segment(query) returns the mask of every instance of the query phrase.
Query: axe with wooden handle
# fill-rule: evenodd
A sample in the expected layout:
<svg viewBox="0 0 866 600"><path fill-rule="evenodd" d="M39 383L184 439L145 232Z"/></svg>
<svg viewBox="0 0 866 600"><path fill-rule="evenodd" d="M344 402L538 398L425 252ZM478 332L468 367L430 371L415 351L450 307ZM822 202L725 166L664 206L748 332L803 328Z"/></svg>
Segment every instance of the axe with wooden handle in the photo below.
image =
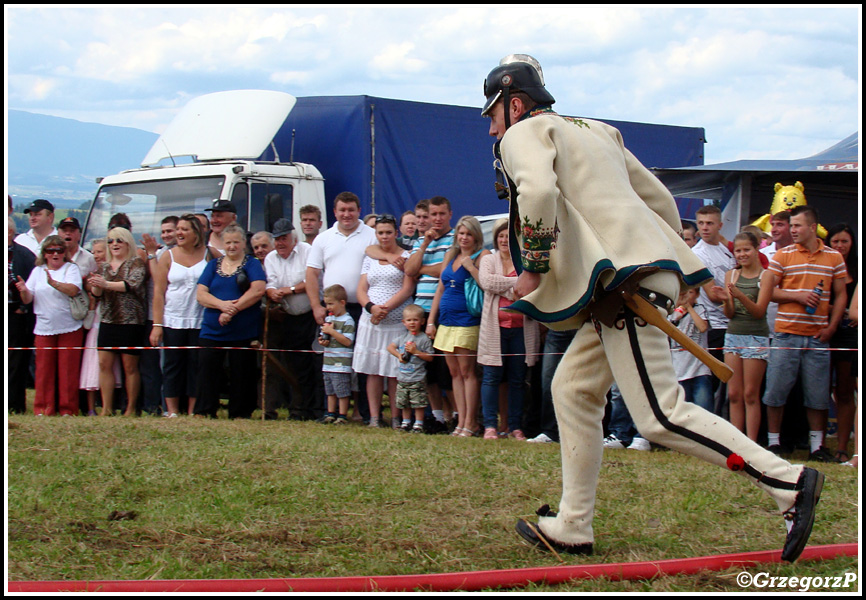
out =
<svg viewBox="0 0 866 600"><path fill-rule="evenodd" d="M733 370L728 366L714 357L705 349L696 343L677 328L663 316L654 305L638 294L630 294L623 290L621 294L626 305L636 314L648 323L657 327L708 366L715 375L723 382L727 382L733 375Z"/></svg>

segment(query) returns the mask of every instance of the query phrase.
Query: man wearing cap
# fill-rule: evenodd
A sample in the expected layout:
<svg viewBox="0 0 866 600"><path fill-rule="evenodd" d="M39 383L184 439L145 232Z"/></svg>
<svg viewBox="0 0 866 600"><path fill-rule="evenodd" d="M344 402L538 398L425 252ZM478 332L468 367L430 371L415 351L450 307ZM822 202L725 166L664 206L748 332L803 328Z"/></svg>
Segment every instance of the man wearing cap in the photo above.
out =
<svg viewBox="0 0 866 600"><path fill-rule="evenodd" d="M487 99L482 114L491 118L489 134L498 140L494 147L502 195L509 198L512 254L518 274L513 308L557 330L579 328L554 377L552 391L561 440L563 491L558 513L541 506L537 525L521 519L517 523L518 534L540 548L585 555L593 550L592 520L603 446L602 422L608 389L615 380L639 431L649 440L739 473L771 496L785 516L788 532L781 558L793 562L807 543L824 477L813 469L795 466L754 444L739 429L686 400L673 367L666 333L633 313L630 307L649 302L649 312L670 310L680 291L703 284L712 277L679 235L681 225L675 202L665 187L625 148L619 131L601 122L561 117L551 109L554 99L545 87L540 65L528 55L510 55L490 72L483 87Z"/></svg>
<svg viewBox="0 0 866 600"><path fill-rule="evenodd" d="M66 244L68 260L76 264L85 280L93 273L97 270L96 262L92 254L80 246L81 232L81 227L79 221L73 217L67 217L60 221L57 227L60 236Z"/></svg>
<svg viewBox="0 0 866 600"><path fill-rule="evenodd" d="M224 246L221 238L221 234L225 227L237 220L237 209L231 201L227 200L215 200L212 207L204 210L211 213L210 224L211 233L209 238L208 245L223 254L225 254Z"/></svg>
<svg viewBox="0 0 866 600"><path fill-rule="evenodd" d="M16 237L15 242L27 248L37 256L39 256L42 243L48 235L57 235L58 231L54 226L54 206L48 201L44 199L36 199L23 212L29 215L29 224L31 228L28 232L20 234Z"/></svg>
<svg viewBox="0 0 866 600"><path fill-rule="evenodd" d="M266 295L270 301L279 304L285 313L281 323L282 342L280 348L295 352L280 352L278 361L289 367L299 385L299 393L292 394L289 418L293 420L313 420L322 414L324 398L317 398L318 382L316 378L321 379L321 357L317 365L317 356L310 352L317 333L317 326L306 290L306 265L311 246L305 242L299 242L294 226L289 219L281 218L274 225L273 233L275 249L266 256L264 265L267 276ZM278 391L277 385L269 385L265 400L265 418L276 418L276 407L281 399L273 392ZM271 368L267 383L275 383L280 378L270 375L276 370Z"/></svg>

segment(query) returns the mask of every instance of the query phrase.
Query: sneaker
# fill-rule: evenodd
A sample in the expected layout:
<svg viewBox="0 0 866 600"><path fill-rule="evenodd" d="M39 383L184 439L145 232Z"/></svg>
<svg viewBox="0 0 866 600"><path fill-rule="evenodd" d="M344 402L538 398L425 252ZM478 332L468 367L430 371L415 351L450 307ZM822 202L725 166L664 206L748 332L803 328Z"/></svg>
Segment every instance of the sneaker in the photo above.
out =
<svg viewBox="0 0 866 600"><path fill-rule="evenodd" d="M349 421L345 416L338 416L333 420L332 424L335 425L346 425L350 422Z"/></svg>
<svg viewBox="0 0 866 600"><path fill-rule="evenodd" d="M814 452L810 453L808 460L812 461L828 463L839 463L840 461L830 450L823 446Z"/></svg>
<svg viewBox="0 0 866 600"><path fill-rule="evenodd" d="M603 445L605 449L625 449L626 447L622 441L618 439L615 435L611 434L604 439Z"/></svg>
<svg viewBox="0 0 866 600"><path fill-rule="evenodd" d="M331 424L335 422L337 418L335 416L331 415L326 415L317 421L322 424Z"/></svg>
<svg viewBox="0 0 866 600"><path fill-rule="evenodd" d="M490 427L485 429L483 439L488 440L497 440L498 436L496 428Z"/></svg>
<svg viewBox="0 0 866 600"><path fill-rule="evenodd" d="M650 445L649 440L644 440L646 439L639 437L635 437L631 442L628 448L630 450L639 450L643 452L648 452L653 449Z"/></svg>
<svg viewBox="0 0 866 600"><path fill-rule="evenodd" d="M527 439L527 442L532 443L554 443L554 440L552 439L544 433L540 433L539 435L533 438Z"/></svg>
<svg viewBox="0 0 866 600"><path fill-rule="evenodd" d="M416 422L412 428L411 429L411 433L416 434L423 434L424 432L424 428L422 424ZM406 432L410 431L408 428Z"/></svg>

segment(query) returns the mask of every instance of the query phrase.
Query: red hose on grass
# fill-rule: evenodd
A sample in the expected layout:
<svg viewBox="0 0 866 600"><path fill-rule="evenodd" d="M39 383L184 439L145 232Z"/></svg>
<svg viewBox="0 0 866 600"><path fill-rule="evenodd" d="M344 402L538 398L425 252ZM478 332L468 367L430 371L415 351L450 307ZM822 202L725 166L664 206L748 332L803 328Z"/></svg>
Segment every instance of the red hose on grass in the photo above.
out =
<svg viewBox="0 0 866 600"><path fill-rule="evenodd" d="M758 564L780 562L780 550L775 550L669 560L610 564L580 565L439 574L318 578L258 579L242 580L173 580L8 582L8 592L43 592L78 591L115 593L122 592L341 592L462 591L475 591L486 589L523 587L532 584L558 584L572 580L605 577L611 580L632 580L649 579L662 575L692 574L705 570L723 570L735 567L752 567ZM823 560L843 556L857 556L858 543L809 547L805 549L800 560Z"/></svg>

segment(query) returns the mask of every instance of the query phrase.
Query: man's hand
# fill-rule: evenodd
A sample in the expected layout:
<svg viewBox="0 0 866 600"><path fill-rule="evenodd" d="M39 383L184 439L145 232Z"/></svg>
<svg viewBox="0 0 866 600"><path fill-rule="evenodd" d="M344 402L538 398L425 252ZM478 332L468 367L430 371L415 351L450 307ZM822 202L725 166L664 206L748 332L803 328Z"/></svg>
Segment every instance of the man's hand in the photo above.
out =
<svg viewBox="0 0 866 600"><path fill-rule="evenodd" d="M828 326L821 329L817 335L813 336L814 339L817 339L823 343L829 343L829 342L835 333L836 329L835 327Z"/></svg>
<svg viewBox="0 0 866 600"><path fill-rule="evenodd" d="M322 305L313 304L312 308L314 315L315 320L318 325L322 325L324 324L327 311Z"/></svg>
<svg viewBox="0 0 866 600"><path fill-rule="evenodd" d="M807 307L811 307L816 309L819 305L821 300L821 296L813 291L805 291L799 293L798 301L802 304Z"/></svg>
<svg viewBox="0 0 866 600"><path fill-rule="evenodd" d="M711 301L717 304L720 304L724 302L728 295L728 291L724 287L715 285L708 285L703 288Z"/></svg>
<svg viewBox="0 0 866 600"><path fill-rule="evenodd" d="M160 246L157 240L152 236L146 233L142 235L141 240L144 247L148 255L154 255Z"/></svg>
<svg viewBox="0 0 866 600"><path fill-rule="evenodd" d="M518 277L517 283L514 288L514 296L519 300L537 289L541 280L541 274L524 270Z"/></svg>
<svg viewBox="0 0 866 600"><path fill-rule="evenodd" d="M276 303L280 302L284 295L283 288L270 288L266 290L266 294L269 300Z"/></svg>

